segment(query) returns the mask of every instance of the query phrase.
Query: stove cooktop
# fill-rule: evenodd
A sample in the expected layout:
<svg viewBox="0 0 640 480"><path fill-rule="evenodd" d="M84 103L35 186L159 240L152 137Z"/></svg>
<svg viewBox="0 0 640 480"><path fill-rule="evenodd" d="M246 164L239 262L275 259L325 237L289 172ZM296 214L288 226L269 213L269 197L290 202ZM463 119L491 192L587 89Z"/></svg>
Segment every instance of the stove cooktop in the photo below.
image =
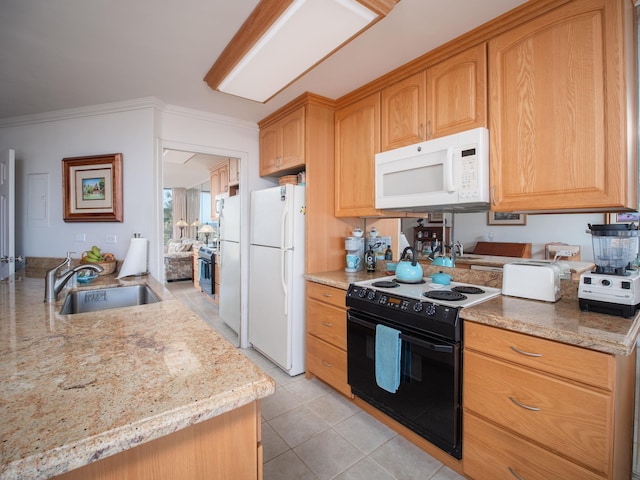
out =
<svg viewBox="0 0 640 480"><path fill-rule="evenodd" d="M395 276L389 276L366 281L356 282L355 285L365 287L392 295L423 301L427 301L451 307L469 307L501 295L501 290L497 288L473 285L456 282L452 282L448 285L431 283L431 278L426 276L423 283L408 284L396 282Z"/></svg>

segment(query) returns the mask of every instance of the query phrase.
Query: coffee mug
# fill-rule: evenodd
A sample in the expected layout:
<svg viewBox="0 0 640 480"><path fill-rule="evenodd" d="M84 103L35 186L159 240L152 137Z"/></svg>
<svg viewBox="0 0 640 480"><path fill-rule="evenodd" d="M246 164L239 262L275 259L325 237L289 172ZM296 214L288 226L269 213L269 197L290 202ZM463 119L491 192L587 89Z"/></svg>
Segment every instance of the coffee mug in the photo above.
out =
<svg viewBox="0 0 640 480"><path fill-rule="evenodd" d="M357 255L353 255L349 254L351 255L346 255L346 262L347 268L352 269L354 269L358 267L360 263L360 257Z"/></svg>

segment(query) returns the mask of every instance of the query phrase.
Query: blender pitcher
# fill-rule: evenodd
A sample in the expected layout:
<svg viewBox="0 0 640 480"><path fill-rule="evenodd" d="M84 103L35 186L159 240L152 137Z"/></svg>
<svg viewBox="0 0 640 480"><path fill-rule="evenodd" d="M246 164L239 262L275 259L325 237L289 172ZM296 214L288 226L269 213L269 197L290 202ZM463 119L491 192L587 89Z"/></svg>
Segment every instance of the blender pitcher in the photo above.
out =
<svg viewBox="0 0 640 480"><path fill-rule="evenodd" d="M617 224L595 225L589 224L589 228L588 233L591 233L594 256L594 262L596 267L595 273L619 275L625 275L628 264L636 258L638 251L638 236L640 236L640 232L635 224Z"/></svg>

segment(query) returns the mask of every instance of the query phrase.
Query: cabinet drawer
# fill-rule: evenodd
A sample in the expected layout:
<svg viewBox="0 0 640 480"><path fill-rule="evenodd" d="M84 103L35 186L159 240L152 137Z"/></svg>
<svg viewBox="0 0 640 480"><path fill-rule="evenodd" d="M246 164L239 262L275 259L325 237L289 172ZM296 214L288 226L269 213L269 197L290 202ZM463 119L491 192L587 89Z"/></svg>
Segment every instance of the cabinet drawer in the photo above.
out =
<svg viewBox="0 0 640 480"><path fill-rule="evenodd" d="M308 299L306 309L307 333L319 338L343 350L346 350L346 313L344 309L339 308L319 302L313 299Z"/></svg>
<svg viewBox="0 0 640 480"><path fill-rule="evenodd" d="M313 282L307 282L306 289L307 298L313 298L322 302L328 303L335 306L344 309L346 312L346 291L341 289Z"/></svg>
<svg viewBox="0 0 640 480"><path fill-rule="evenodd" d="M575 460L599 472L607 472L611 459L612 400L609 395L573 384L524 368L473 352L465 351L464 358L463 392L465 409L480 415L523 436Z"/></svg>
<svg viewBox="0 0 640 480"><path fill-rule="evenodd" d="M474 479L513 480L520 478L528 480L566 480L570 479L593 480L602 480L602 477L580 466L505 431L466 412L464 416L464 435L463 439L464 451L463 462L464 474Z"/></svg>
<svg viewBox="0 0 640 480"><path fill-rule="evenodd" d="M608 354L585 349L498 328L491 327L471 322L464 322L465 349L470 349L496 356L513 362L584 383L609 390L613 389L615 360L613 356Z"/></svg>
<svg viewBox="0 0 640 480"><path fill-rule="evenodd" d="M307 371L316 376L340 392L347 396L352 397L351 389L347 382L347 353L311 335L307 335L307 357L306 361Z"/></svg>

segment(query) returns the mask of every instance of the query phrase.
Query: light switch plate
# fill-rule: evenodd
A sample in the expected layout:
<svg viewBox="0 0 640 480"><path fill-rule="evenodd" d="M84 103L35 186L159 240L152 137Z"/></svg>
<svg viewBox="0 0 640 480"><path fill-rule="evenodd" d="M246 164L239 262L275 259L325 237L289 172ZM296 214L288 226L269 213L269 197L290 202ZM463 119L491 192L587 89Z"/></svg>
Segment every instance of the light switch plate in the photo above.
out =
<svg viewBox="0 0 640 480"><path fill-rule="evenodd" d="M114 244L117 243L117 236L115 235L106 235L105 238L105 243L110 243Z"/></svg>
<svg viewBox="0 0 640 480"><path fill-rule="evenodd" d="M86 234L82 233L76 233L75 236L75 241L78 242L85 242L86 240Z"/></svg>

